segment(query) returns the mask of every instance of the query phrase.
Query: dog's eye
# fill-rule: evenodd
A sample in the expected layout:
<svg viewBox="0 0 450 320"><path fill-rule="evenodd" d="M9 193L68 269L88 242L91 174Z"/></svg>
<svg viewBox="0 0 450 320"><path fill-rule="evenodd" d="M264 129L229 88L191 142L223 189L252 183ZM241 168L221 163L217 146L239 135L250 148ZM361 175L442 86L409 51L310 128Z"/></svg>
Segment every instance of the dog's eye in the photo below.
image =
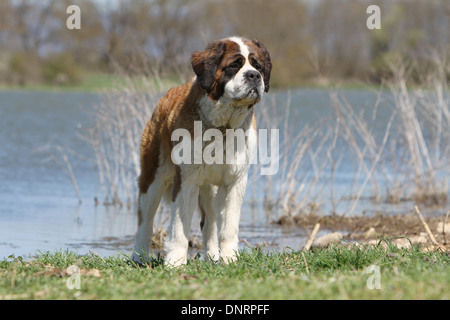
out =
<svg viewBox="0 0 450 320"><path fill-rule="evenodd" d="M261 65L256 59L252 58L250 61L251 65L257 70L260 71L262 70L262 66Z"/></svg>
<svg viewBox="0 0 450 320"><path fill-rule="evenodd" d="M234 61L229 65L226 67L229 69L239 69L242 65L242 60L240 59L238 59Z"/></svg>

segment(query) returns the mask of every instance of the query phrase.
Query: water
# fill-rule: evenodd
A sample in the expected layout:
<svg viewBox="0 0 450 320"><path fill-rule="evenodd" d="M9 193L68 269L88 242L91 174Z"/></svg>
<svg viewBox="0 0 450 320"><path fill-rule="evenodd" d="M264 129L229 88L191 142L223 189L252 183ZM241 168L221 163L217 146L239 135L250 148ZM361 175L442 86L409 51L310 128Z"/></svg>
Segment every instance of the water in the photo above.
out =
<svg viewBox="0 0 450 320"><path fill-rule="evenodd" d="M29 257L40 251L67 249L75 250L82 254L93 251L103 256L130 252L136 230L136 216L134 208L98 206L94 204L94 197L101 197L94 163L90 160L92 153L88 144L80 138L79 133L91 125L93 106L101 101L100 95L87 93L0 92L0 260L10 255ZM261 206L265 184L256 180L251 186L255 191L248 191L242 214L240 238L254 244L264 242L270 247L284 247L301 248L308 232L300 227L288 230L270 223L272 217L267 218ZM329 95L323 90L298 90L289 95L273 95L278 114L283 114L287 97L292 101L288 121L290 126L301 128L331 116ZM346 190L351 187L354 167L344 160L336 172L334 183L337 190ZM346 93L350 102L362 110L366 110L375 104L376 94L366 91L350 91ZM60 146L70 160L83 202L79 205L72 183L64 171L66 167L56 146ZM389 116L381 112L376 116L381 135ZM373 211L386 209L384 204L375 205L369 201L360 203ZM249 202L256 199L258 204L255 209ZM279 129L283 132L283 123L279 123ZM193 234L200 235L197 227ZM273 177L278 184L280 178ZM271 103L269 97L264 103ZM331 201L324 201L326 207ZM198 226L198 218L193 224Z"/></svg>
<svg viewBox="0 0 450 320"><path fill-rule="evenodd" d="M74 150L80 156L89 154L88 146L77 135L82 126L88 126L91 118L90 109L100 98L95 94L62 93L0 92L0 259L11 254L26 256L35 254L38 249L43 251L70 248L80 249L80 254L99 247L102 254L115 252L114 248L104 248L105 239L131 239L135 231L135 217L124 209L117 209L94 205L93 199L96 193L95 178L96 174L93 162L68 154L80 191L83 202L80 206L69 178L63 172L62 167L53 160L52 156L62 157L55 148L45 150L46 145L59 145L64 150Z"/></svg>

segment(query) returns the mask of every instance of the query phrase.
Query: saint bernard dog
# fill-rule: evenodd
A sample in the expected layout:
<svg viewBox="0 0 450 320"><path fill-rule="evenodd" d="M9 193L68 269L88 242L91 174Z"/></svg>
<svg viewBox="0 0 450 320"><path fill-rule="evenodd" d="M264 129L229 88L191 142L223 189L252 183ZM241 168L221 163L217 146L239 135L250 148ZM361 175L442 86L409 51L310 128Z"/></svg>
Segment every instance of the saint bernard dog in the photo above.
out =
<svg viewBox="0 0 450 320"><path fill-rule="evenodd" d="M240 163L209 164L195 162L175 164L172 159L172 151L179 141L173 141L172 134L176 129L183 129L194 135L194 123L200 121L203 132L208 129L213 128L220 130L223 134L230 129L242 129L245 133L245 149L237 150L233 157L243 156L248 160L257 142L254 106L269 89L269 83L272 66L270 54L263 44L256 40L251 41L240 37L231 37L209 44L206 49L192 53L191 64L195 75L191 81L181 86L170 89L158 103L143 132L141 143L141 173L138 181L139 189L138 228L132 260L142 263L148 255L153 232L153 220L162 197L171 201L171 214L169 228L164 246L166 266L176 267L186 263L189 236L193 214L198 205L200 210L204 252L206 257L216 261L221 259L227 263L235 260L238 247L238 231L241 206L246 188L249 165ZM204 141L202 145L203 150L207 145Z"/></svg>

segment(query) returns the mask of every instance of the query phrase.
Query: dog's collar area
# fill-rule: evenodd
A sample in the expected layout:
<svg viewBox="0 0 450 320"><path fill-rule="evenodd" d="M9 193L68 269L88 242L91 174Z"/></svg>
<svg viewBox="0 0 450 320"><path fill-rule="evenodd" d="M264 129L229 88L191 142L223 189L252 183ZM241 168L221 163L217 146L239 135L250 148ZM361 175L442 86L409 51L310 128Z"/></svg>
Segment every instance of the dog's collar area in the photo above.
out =
<svg viewBox="0 0 450 320"><path fill-rule="evenodd" d="M221 132L223 135L226 134L226 130L229 129L231 129L231 126L229 125L225 125L227 126L216 127L217 130L221 131Z"/></svg>
<svg viewBox="0 0 450 320"><path fill-rule="evenodd" d="M218 130L221 131L222 134L225 134L227 129L231 129L231 127L229 123L228 123L225 125L221 126L217 126L212 123L204 113L201 107L200 109L199 107L198 112L199 116L201 121L202 121L202 126L204 130L210 129L213 128Z"/></svg>
<svg viewBox="0 0 450 320"><path fill-rule="evenodd" d="M224 134L225 134L227 129L233 129L229 122L224 125L220 126L215 125L206 115L204 111L203 111L201 107L198 108L198 113L199 117L202 122L202 126L204 130L211 129L216 129L220 131ZM234 108L245 108L251 113L255 104L256 103L253 103L249 105L245 107L245 106L240 107L232 106Z"/></svg>

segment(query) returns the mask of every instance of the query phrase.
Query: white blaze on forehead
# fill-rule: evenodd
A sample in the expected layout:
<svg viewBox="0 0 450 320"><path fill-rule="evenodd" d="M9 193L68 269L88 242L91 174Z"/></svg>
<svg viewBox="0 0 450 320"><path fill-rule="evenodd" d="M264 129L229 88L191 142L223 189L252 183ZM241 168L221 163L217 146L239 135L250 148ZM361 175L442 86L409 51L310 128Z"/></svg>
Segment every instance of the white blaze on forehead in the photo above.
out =
<svg viewBox="0 0 450 320"><path fill-rule="evenodd" d="M260 99L264 91L264 82L259 80L259 86L258 91L260 92L256 95L254 91L253 93L255 83L252 81L248 81L247 72L251 70L258 72L251 64L249 60L250 50L248 46L243 42L246 40L239 37L230 37L225 40L234 42L238 45L240 49L240 54L245 58L245 62L237 73L226 83L223 97L226 99L238 100L242 102L243 105L247 105L252 102L255 103Z"/></svg>
<svg viewBox="0 0 450 320"><path fill-rule="evenodd" d="M246 59L247 60L250 53L248 48L247 45L245 45L241 38L237 37L231 37L227 39L231 41L232 41L238 44L240 48L241 53Z"/></svg>

